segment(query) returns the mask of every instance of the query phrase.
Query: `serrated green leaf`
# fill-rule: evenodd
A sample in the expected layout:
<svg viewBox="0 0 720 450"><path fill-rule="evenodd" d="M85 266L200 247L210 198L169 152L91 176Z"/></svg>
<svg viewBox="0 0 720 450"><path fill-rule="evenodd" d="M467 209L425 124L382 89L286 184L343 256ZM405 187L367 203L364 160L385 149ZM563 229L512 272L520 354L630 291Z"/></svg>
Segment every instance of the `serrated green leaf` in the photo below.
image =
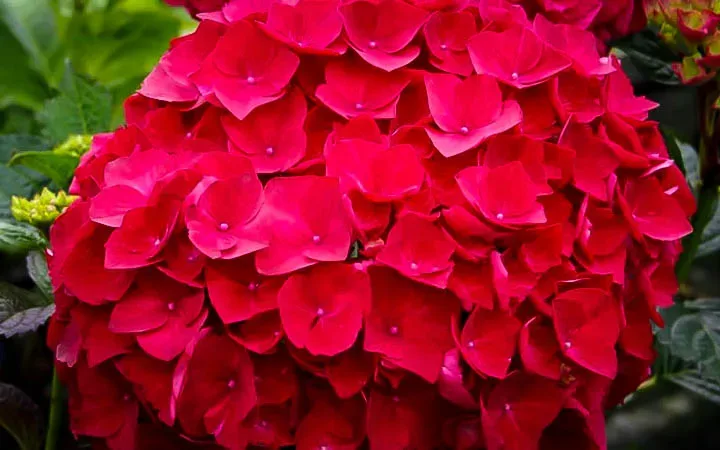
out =
<svg viewBox="0 0 720 450"><path fill-rule="evenodd" d="M10 253L25 253L32 250L40 250L47 248L47 239L41 231L30 225L7 220L0 219L0 251L4 251Z"/></svg>
<svg viewBox="0 0 720 450"><path fill-rule="evenodd" d="M10 435L14 438L21 450L36 450L40 448L42 441L42 420L39 408L26 394L16 387L5 383L0 383L0 426L8 431Z"/></svg>
<svg viewBox="0 0 720 450"><path fill-rule="evenodd" d="M44 253L40 251L31 251L26 258L27 268L29 275L43 295L50 301L54 298L53 293L53 289L49 273L47 261Z"/></svg>
<svg viewBox="0 0 720 450"><path fill-rule="evenodd" d="M60 87L60 95L47 102L40 118L45 127L46 134L55 144L63 141L69 136L75 134L91 135L109 130L110 126L112 106L112 99L110 93L104 88L90 83L75 73L68 63Z"/></svg>
<svg viewBox="0 0 720 450"><path fill-rule="evenodd" d="M36 330L46 322L51 317L55 310L55 304L44 306L31 308L20 311L0 322L0 335L6 337L10 337Z"/></svg>
<svg viewBox="0 0 720 450"><path fill-rule="evenodd" d="M54 153L49 151L29 151L15 154L8 163L8 166L24 166L46 176L62 189L66 189L79 162L79 158L71 155Z"/></svg>

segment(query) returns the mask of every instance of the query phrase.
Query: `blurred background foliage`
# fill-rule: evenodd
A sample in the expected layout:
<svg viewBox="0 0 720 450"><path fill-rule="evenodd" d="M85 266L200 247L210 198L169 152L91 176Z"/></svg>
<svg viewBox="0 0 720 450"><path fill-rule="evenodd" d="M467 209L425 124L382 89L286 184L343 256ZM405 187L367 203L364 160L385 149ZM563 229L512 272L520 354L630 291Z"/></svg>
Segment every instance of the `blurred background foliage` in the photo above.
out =
<svg viewBox="0 0 720 450"><path fill-rule="evenodd" d="M159 0L1 0L0 5L0 47L3 53L3 64L7 69L0 71L0 133L36 134L42 130L37 119L49 100L59 93L68 61L78 74L103 86L111 97L112 125L119 125L122 121L122 102L135 89L161 56L171 39L194 27L194 23L183 10L170 8Z"/></svg>

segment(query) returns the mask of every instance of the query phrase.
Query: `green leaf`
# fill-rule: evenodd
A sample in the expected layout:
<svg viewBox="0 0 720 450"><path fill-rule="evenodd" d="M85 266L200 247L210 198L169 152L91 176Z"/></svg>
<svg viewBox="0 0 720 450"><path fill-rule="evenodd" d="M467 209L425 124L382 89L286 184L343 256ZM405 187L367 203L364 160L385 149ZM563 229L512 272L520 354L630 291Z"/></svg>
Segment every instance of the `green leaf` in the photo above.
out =
<svg viewBox="0 0 720 450"><path fill-rule="evenodd" d="M673 160L680 169L685 176L687 173L681 148L680 147L680 143L673 132L666 128L661 126L660 130L667 148L669 154Z"/></svg>
<svg viewBox="0 0 720 450"><path fill-rule="evenodd" d="M672 63L679 58L662 43L652 31L644 30L613 43L613 47L621 51L620 56L624 67L632 74L631 78L634 83L649 82L655 82L667 85L680 85L680 81L672 68Z"/></svg>
<svg viewBox="0 0 720 450"><path fill-rule="evenodd" d="M30 225L7 220L0 219L0 251L4 251L10 253L25 253L31 250L41 250L47 248L47 239L41 231Z"/></svg>
<svg viewBox="0 0 720 450"><path fill-rule="evenodd" d="M52 8L47 0L0 0L0 18L28 54L35 68L49 80L53 77L52 56L58 49L60 45L54 13Z"/></svg>
<svg viewBox="0 0 720 450"><path fill-rule="evenodd" d="M673 355L692 363L704 377L720 382L720 343L720 310L712 309L718 302L704 302L700 309L681 316L672 324L670 335L670 348ZM697 308L698 304L692 306Z"/></svg>
<svg viewBox="0 0 720 450"><path fill-rule="evenodd" d="M111 89L145 77L167 49L168 42L179 34L181 21L175 10L159 2L149 2L144 0L136 3L125 1L111 2L105 9L95 8L75 18L68 37L72 60L77 70L90 76Z"/></svg>
<svg viewBox="0 0 720 450"><path fill-rule="evenodd" d="M701 242L698 247L696 257L703 257L715 253L720 250L720 208L716 208L713 215L707 224L704 230L703 230Z"/></svg>
<svg viewBox="0 0 720 450"><path fill-rule="evenodd" d="M47 261L44 253L40 251L33 251L28 254L26 260L27 268L29 275L40 291L49 301L53 301L53 289L49 273Z"/></svg>
<svg viewBox="0 0 720 450"><path fill-rule="evenodd" d="M0 383L0 426L8 431L8 432L15 440L21 450L36 450L40 449L42 441L42 420L39 407L34 403L32 399L19 389L12 385L4 383Z"/></svg>
<svg viewBox="0 0 720 450"><path fill-rule="evenodd" d="M110 93L104 88L90 83L75 73L68 63L60 87L60 95L46 103L45 107L40 116L40 120L45 126L47 135L53 142L58 143L64 141L69 135L76 134L90 135L109 130L110 126L112 106Z"/></svg>
<svg viewBox="0 0 720 450"><path fill-rule="evenodd" d="M62 189L66 189L79 162L79 158L71 155L54 153L49 151L29 151L15 154L8 163L9 166L24 166L46 176Z"/></svg>
<svg viewBox="0 0 720 450"><path fill-rule="evenodd" d="M693 392L706 399L715 403L720 404L720 385L717 381L705 379L698 371L685 371L680 373L671 375L666 377L669 380Z"/></svg>
<svg viewBox="0 0 720 450"><path fill-rule="evenodd" d="M10 217L10 198L14 195L28 197L38 190L46 184L46 179L41 175L27 169L20 167L9 168L5 165L19 149L28 150L40 150L48 148L48 143L43 139L34 136L22 135L4 135L0 137L0 218L6 218Z"/></svg>
<svg viewBox="0 0 720 450"><path fill-rule="evenodd" d="M687 278L700 246L703 242L706 228L712 221L717 212L718 206L718 188L708 185L702 186L698 195L698 204L697 211L692 219L693 230L691 234L683 239L683 251L676 266L676 273L679 282L684 282Z"/></svg>
<svg viewBox="0 0 720 450"><path fill-rule="evenodd" d="M0 322L0 336L9 337L37 330L41 326L51 317L55 310L55 304L44 306L31 308L20 311Z"/></svg>
<svg viewBox="0 0 720 450"><path fill-rule="evenodd" d="M44 101L49 95L49 91L45 81L36 71L31 68L29 58L20 44L10 32L5 24L0 22L0 45L2 45L3 63L10 70L0 70L0 107L5 107L9 105L18 105L38 111L42 106Z"/></svg>
<svg viewBox="0 0 720 450"><path fill-rule="evenodd" d="M4 321L16 314L30 308L48 306L48 300L42 296L30 291L21 288L9 283L4 282L0 282L0 322Z"/></svg>

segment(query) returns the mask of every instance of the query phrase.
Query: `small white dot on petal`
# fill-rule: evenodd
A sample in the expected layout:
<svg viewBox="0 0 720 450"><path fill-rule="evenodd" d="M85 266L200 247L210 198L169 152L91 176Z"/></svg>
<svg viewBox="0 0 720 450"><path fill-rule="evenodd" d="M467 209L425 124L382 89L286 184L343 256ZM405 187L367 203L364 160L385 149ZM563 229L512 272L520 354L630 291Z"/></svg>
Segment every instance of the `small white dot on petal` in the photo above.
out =
<svg viewBox="0 0 720 450"><path fill-rule="evenodd" d="M227 231L229 229L229 225L228 224L223 222L219 224L219 229L222 231Z"/></svg>
<svg viewBox="0 0 720 450"><path fill-rule="evenodd" d="M463 134L468 134L469 132L469 128L466 126L462 126L460 129L460 133Z"/></svg>
<svg viewBox="0 0 720 450"><path fill-rule="evenodd" d="M169 311L174 311L176 308L176 306L174 302L169 302L167 306Z"/></svg>
<svg viewBox="0 0 720 450"><path fill-rule="evenodd" d="M510 411L511 409L511 405L508 403L507 402L504 406L505 411Z"/></svg>
<svg viewBox="0 0 720 450"><path fill-rule="evenodd" d="M396 326L391 326L389 329L389 333L392 335L397 335L399 332L399 328Z"/></svg>
<svg viewBox="0 0 720 450"><path fill-rule="evenodd" d="M504 218L504 214L502 213L497 213L496 218L498 220L503 220Z"/></svg>
<svg viewBox="0 0 720 450"><path fill-rule="evenodd" d="M315 244L319 244L321 240L320 236L318 235L314 235L312 238L312 239Z"/></svg>
<svg viewBox="0 0 720 450"><path fill-rule="evenodd" d="M358 110L362 110L363 108L363 104L361 103L356 103L355 105L355 109Z"/></svg>
<svg viewBox="0 0 720 450"><path fill-rule="evenodd" d="M469 343L468 341L467 347L472 348L476 347L475 346L475 342L474 341L470 341Z"/></svg>
<svg viewBox="0 0 720 450"><path fill-rule="evenodd" d="M227 384L228 388L232 389L234 388L236 384L235 380L229 380Z"/></svg>
<svg viewBox="0 0 720 450"><path fill-rule="evenodd" d="M440 47L440 49L445 50L448 48L446 44L441 44Z"/></svg>
<svg viewBox="0 0 720 450"><path fill-rule="evenodd" d="M369 43L369 47L373 49L375 49L377 46L377 42L375 41L370 41Z"/></svg>
<svg viewBox="0 0 720 450"><path fill-rule="evenodd" d="M156 239L154 242L154 246L156 246L156 247L160 245L161 244L161 240L160 239Z"/></svg>
<svg viewBox="0 0 720 450"><path fill-rule="evenodd" d="M419 267L417 263L413 262L410 265L410 269L414 271L417 270L418 270Z"/></svg>
<svg viewBox="0 0 720 450"><path fill-rule="evenodd" d="M608 64L609 62L609 58L604 56L599 58L599 62L602 64Z"/></svg>
<svg viewBox="0 0 720 450"><path fill-rule="evenodd" d="M325 313L324 309L320 307L319 307L316 312L316 315L319 316L323 316Z"/></svg>
<svg viewBox="0 0 720 450"><path fill-rule="evenodd" d="M186 134L186 138L188 138L188 139L192 137L192 133L191 132L187 132Z"/></svg>
<svg viewBox="0 0 720 450"><path fill-rule="evenodd" d="M564 347L569 349L570 348L572 347L572 343L570 341L566 341L564 344Z"/></svg>
<svg viewBox="0 0 720 450"><path fill-rule="evenodd" d="M254 84L256 81L256 79L252 76L248 76L246 80L248 84Z"/></svg>
<svg viewBox="0 0 720 450"><path fill-rule="evenodd" d="M274 148L272 147L267 147L265 151L268 156L272 156L274 153Z"/></svg>
<svg viewBox="0 0 720 450"><path fill-rule="evenodd" d="M520 75L516 72L513 72L511 75L512 80L518 80L519 76Z"/></svg>

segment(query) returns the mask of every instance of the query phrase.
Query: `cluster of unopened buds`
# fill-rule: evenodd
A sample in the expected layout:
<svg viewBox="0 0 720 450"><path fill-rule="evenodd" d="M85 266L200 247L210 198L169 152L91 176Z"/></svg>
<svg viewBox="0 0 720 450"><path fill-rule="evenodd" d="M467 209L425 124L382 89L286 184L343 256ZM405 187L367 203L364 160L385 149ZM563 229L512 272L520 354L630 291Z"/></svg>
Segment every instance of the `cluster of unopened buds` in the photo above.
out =
<svg viewBox="0 0 720 450"><path fill-rule="evenodd" d="M649 25L655 29L662 41L680 56L681 61L673 64L673 69L683 84L699 84L715 77L720 67L720 3L716 0L652 0L647 4Z"/></svg>
<svg viewBox="0 0 720 450"><path fill-rule="evenodd" d="M70 192L81 197L52 226L49 259L57 306L48 337L68 392L72 432L101 440L111 449L295 447L299 449L605 449L604 409L618 404L645 379L654 358L651 322L660 323L657 307L669 305L676 288L672 269L696 205L683 176L668 155L656 123L645 120L655 104L636 95L615 58L598 53L598 38L579 27L551 22L535 10L498 1L302 0L293 2L241 0L201 15L197 31L176 40L126 106L127 126L96 138L77 170Z"/></svg>

